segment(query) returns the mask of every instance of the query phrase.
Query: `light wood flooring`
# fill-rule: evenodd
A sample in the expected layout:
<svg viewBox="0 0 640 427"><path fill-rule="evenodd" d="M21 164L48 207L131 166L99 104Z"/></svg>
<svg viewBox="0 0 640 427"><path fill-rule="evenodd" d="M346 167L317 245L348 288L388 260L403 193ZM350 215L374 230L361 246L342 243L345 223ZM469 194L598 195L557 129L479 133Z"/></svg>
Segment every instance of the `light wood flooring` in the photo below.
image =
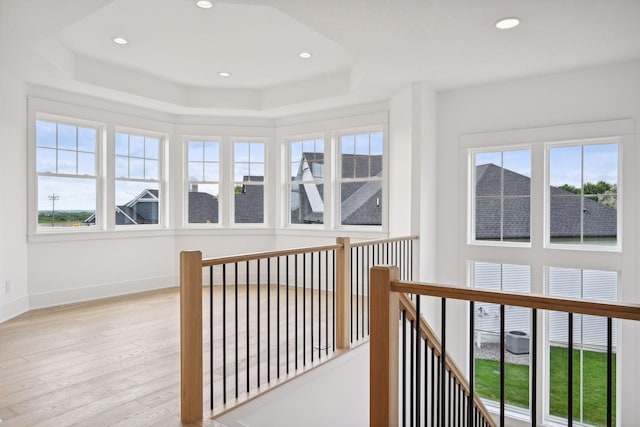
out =
<svg viewBox="0 0 640 427"><path fill-rule="evenodd" d="M0 325L0 420L0 427L25 426L181 426L179 415L179 288L161 290L29 312ZM254 288L249 291L250 307L250 330L254 331L259 317L262 329L261 340L249 333L249 360L255 361L260 354L260 382L263 390L269 379L272 387L290 378L295 370L295 364L309 368L332 356L332 293L306 291L303 317L303 292L298 293L298 326L305 318L306 328L303 347L303 334L295 326L295 307L296 293L289 291L289 349L286 348L286 290L280 289L280 359L278 364L276 289L269 292L262 286L259 299ZM222 331L221 288L214 288L214 400L216 408L222 406ZM253 397L254 391L246 392L247 329L242 320L246 318L246 288L238 293L238 384L239 400ZM227 404L235 398L236 367L235 356L235 327L227 327L226 338ZM204 335L205 407L209 406L209 321L203 324ZM234 289L227 287L227 321L235 316ZM209 319L209 289L203 288L203 317ZM249 380L251 390L257 386L257 369L250 364ZM310 297L314 298L314 321L310 315ZM271 324L269 347L265 333L269 320ZM212 426L216 423L206 418L199 425ZM266 298L271 298L271 311L266 310ZM257 315L257 300L261 301L261 314ZM323 312L318 319L318 300ZM278 365L282 376L277 380ZM290 372L287 376L287 353ZM311 327L315 338L311 341Z"/></svg>

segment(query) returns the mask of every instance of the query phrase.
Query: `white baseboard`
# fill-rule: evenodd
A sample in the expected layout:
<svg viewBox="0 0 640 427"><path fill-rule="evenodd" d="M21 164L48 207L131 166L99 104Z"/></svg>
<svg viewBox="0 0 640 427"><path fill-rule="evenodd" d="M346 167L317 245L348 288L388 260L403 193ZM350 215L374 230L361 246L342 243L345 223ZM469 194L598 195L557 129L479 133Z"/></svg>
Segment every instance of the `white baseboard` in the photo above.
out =
<svg viewBox="0 0 640 427"><path fill-rule="evenodd" d="M32 294L29 295L29 309L33 309L49 307L92 300L147 291L152 290L176 286L180 283L178 278L174 276L159 276L138 280L107 283L103 284L79 288L56 290L56 291Z"/></svg>
<svg viewBox="0 0 640 427"><path fill-rule="evenodd" d="M26 312L29 310L29 299L27 295L16 299L7 303L0 305L0 324L8 320Z"/></svg>

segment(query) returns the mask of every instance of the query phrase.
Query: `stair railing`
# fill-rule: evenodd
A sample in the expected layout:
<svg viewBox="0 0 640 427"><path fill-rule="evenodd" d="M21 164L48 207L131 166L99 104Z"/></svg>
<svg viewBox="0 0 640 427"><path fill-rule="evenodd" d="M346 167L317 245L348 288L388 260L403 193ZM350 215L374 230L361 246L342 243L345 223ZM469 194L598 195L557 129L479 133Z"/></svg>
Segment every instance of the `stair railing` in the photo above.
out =
<svg viewBox="0 0 640 427"><path fill-rule="evenodd" d="M640 304L609 303L535 295L482 290L472 288L402 281L396 267L380 266L371 268L371 324L370 347L370 426L423 426L505 426L505 346L504 309L506 305L530 308L532 313L531 352L531 397L530 420L532 426L538 426L537 377L537 322L538 310L564 312L568 315L567 388L567 425L573 425L573 315L578 314L606 317L607 321L606 426L615 426L613 390L614 378L612 335L613 335L612 319L640 320ZM500 401L497 421L493 419L475 392L474 375L474 302L486 302L500 305L501 316L500 349ZM447 337L446 319L447 299L469 301L469 358L468 381L446 351ZM421 300L420 295L441 298L441 330L439 340L422 317L417 321ZM411 301L406 295L414 296Z"/></svg>

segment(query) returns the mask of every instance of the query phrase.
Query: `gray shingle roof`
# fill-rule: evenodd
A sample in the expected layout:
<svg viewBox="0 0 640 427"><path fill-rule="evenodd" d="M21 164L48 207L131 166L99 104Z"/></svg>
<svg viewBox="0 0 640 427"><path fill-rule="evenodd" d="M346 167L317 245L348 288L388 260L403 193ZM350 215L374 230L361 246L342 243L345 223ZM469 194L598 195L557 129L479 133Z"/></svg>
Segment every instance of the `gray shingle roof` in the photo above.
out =
<svg viewBox="0 0 640 427"><path fill-rule="evenodd" d="M502 176L504 180L503 239L525 239L530 237L530 178L493 164L485 164L476 167L476 238L482 240L493 240L500 239L500 213L501 205L500 188ZM588 238L599 237L615 237L617 233L617 213L616 209L585 197L581 208L581 196L556 187L550 187L550 218L552 238L580 238L580 210L583 209L583 236Z"/></svg>

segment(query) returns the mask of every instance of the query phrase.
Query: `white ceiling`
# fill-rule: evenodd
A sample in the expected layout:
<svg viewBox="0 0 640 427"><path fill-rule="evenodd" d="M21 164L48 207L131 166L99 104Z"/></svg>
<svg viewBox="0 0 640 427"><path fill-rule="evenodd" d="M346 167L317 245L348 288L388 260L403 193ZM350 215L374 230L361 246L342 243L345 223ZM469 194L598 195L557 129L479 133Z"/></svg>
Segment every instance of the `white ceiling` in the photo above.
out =
<svg viewBox="0 0 640 427"><path fill-rule="evenodd" d="M212 9L198 9L193 0L0 0L0 64L30 83L115 100L176 113L274 117L388 98L393 92L412 82L427 81L439 90L443 90L632 59L640 58L640 0L218 0ZM522 22L515 30L498 31L493 23L506 16L518 16ZM117 35L131 40L127 46L117 46L110 41ZM303 50L314 54L306 61L296 55ZM218 71L229 71L232 77L219 77Z"/></svg>

